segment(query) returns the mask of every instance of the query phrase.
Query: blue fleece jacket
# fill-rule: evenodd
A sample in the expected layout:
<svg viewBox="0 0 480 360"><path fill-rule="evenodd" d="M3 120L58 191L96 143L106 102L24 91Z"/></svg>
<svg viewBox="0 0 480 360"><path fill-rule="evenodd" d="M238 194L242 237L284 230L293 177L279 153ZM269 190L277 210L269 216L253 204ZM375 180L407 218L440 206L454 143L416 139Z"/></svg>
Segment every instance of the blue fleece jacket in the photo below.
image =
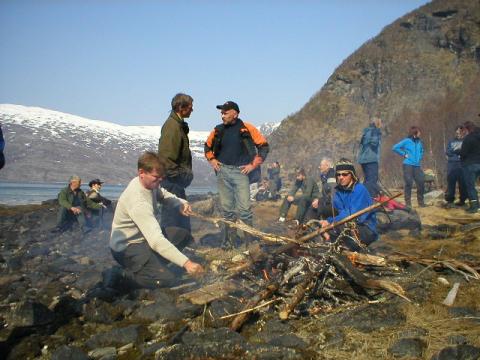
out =
<svg viewBox="0 0 480 360"><path fill-rule="evenodd" d="M360 183L356 183L351 189L347 189L337 186L333 202L334 208L338 211L338 215L326 219L330 223L337 222L373 204L373 201L368 191L364 185ZM362 215L357 218L357 223L366 225L376 234L378 234L376 228L376 216L374 211L371 211Z"/></svg>
<svg viewBox="0 0 480 360"><path fill-rule="evenodd" d="M424 150L422 141L418 138L414 139L410 137L408 137L395 144L391 150L405 158L404 159L403 164L406 165L417 166L417 167L421 166L421 161L423 157Z"/></svg>

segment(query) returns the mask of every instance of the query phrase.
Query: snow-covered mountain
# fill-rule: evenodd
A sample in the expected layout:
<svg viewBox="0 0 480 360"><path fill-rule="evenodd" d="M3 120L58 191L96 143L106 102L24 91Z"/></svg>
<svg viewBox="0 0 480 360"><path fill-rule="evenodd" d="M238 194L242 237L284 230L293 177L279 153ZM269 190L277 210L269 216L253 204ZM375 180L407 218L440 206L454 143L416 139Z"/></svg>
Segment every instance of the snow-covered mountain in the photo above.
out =
<svg viewBox="0 0 480 360"><path fill-rule="evenodd" d="M81 176L87 183L89 179L99 178L108 182L126 184L136 173L136 164L139 154L146 150L156 151L162 126L124 126L100 120L93 120L61 112L35 107L5 104L0 104L0 120L7 145L5 149L6 165L0 172L0 180L29 182L34 181L47 182L66 181L73 173ZM210 186L215 183L213 171L203 156L203 145L210 131L190 131L189 136L193 156L194 186ZM267 123L258 128L267 137L280 123Z"/></svg>
<svg viewBox="0 0 480 360"><path fill-rule="evenodd" d="M267 122L263 124L258 128L261 133L265 136L267 137L271 135L280 124L282 122L273 123L275 122Z"/></svg>
<svg viewBox="0 0 480 360"><path fill-rule="evenodd" d="M73 115L41 108L16 105L0 104L0 120L7 145L5 151L7 164L0 172L0 180L23 181L65 181L73 174L78 174L85 180L98 177L112 183L126 183L135 175L137 157L145 150L156 151L160 134L161 126L123 126L104 121L88 119ZM203 144L208 135L209 131L191 131L189 135L194 164L195 184L200 185L211 184L212 172L203 155Z"/></svg>

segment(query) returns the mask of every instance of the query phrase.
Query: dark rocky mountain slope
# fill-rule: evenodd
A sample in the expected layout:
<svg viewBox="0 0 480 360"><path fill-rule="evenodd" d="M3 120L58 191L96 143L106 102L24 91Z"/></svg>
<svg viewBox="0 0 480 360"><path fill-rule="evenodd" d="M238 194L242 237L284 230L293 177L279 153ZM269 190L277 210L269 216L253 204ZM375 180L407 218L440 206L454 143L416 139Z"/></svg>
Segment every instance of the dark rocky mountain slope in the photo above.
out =
<svg viewBox="0 0 480 360"><path fill-rule="evenodd" d="M451 135L456 124L469 120L477 121L480 110L480 6L479 0L438 0L430 3L404 16L385 28L379 35L367 42L343 62L330 77L325 85L306 104L300 111L286 118L270 137L272 153L270 159L279 159L288 168L297 165L316 165L322 156L353 158L362 130L373 116L381 117L385 124L382 154L382 172L393 176L399 174L401 161L390 150L392 145L404 137L409 126L418 123L423 129L423 136L427 152L425 160L427 166L442 172L444 165L444 145Z"/></svg>

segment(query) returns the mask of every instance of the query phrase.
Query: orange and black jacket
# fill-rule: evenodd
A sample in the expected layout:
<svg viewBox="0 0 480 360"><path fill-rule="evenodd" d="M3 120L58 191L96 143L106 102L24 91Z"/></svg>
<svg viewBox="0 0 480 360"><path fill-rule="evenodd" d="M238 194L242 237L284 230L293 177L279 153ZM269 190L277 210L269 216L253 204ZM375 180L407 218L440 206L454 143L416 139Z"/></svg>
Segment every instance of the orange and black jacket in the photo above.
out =
<svg viewBox="0 0 480 360"><path fill-rule="evenodd" d="M257 128L250 124L237 119L238 126L240 134L241 146L241 153L238 154L238 159L247 158L249 163L253 165L257 168L263 163L266 158L269 151L269 146L267 141ZM215 158L218 158L223 148L221 147L229 144L222 144L225 131L225 125L221 124L216 126L214 130L210 133L204 146L205 157L210 161ZM242 166L246 164L238 164Z"/></svg>

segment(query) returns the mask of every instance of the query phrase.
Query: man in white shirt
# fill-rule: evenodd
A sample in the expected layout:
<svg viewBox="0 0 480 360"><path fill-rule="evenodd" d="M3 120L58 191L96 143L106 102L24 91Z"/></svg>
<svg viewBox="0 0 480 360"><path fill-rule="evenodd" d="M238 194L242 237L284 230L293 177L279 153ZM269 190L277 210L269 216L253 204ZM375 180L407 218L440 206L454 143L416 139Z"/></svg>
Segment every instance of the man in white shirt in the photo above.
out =
<svg viewBox="0 0 480 360"><path fill-rule="evenodd" d="M170 286L175 283L176 275L166 266L170 262L184 268L189 275L202 273L203 269L201 265L190 260L180 251L192 240L190 233L185 229L174 227L165 228L167 238L162 232L155 215L158 203L178 207L181 214L187 217L192 211L187 201L179 198L158 186L163 178L165 169L164 165L155 152L146 152L138 159L138 176L133 178L118 200L113 220L110 247L114 258L124 269L128 278L136 283L138 287L153 288Z"/></svg>

